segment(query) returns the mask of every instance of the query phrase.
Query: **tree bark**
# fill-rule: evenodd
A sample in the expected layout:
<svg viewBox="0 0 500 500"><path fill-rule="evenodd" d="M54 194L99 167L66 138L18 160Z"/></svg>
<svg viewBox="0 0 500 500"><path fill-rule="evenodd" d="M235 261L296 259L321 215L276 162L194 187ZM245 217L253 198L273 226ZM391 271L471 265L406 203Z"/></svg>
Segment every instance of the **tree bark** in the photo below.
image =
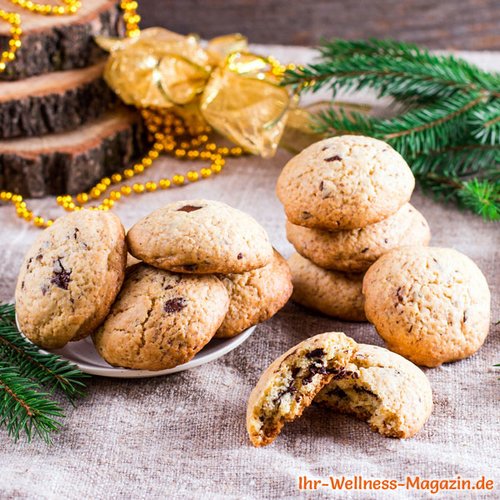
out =
<svg viewBox="0 0 500 500"><path fill-rule="evenodd" d="M18 82L0 82L0 139L8 139L16 137L30 137L72 130L100 116L117 103L118 99L102 78L103 62L85 69L73 70L32 77Z"/></svg>
<svg viewBox="0 0 500 500"><path fill-rule="evenodd" d="M0 80L18 80L45 73L85 67L95 63L103 58L106 54L96 44L94 40L95 35L114 36L124 36L124 25L119 0L85 0L77 14L69 16L45 16L33 14L12 4L1 6L10 12L18 12L21 16L23 33L21 39L21 48L17 51L15 60L8 63L5 72L0 73ZM10 26L3 21L0 25L0 47L6 47L8 43Z"/></svg>
<svg viewBox="0 0 500 500"><path fill-rule="evenodd" d="M142 152L146 144L146 133L138 114L123 108L107 113L107 114L93 122L70 132L50 135L39 138L25 138L0 142L0 189L6 189L21 194L26 197L41 197L46 195L73 194L84 191L93 185L102 177L120 171Z"/></svg>

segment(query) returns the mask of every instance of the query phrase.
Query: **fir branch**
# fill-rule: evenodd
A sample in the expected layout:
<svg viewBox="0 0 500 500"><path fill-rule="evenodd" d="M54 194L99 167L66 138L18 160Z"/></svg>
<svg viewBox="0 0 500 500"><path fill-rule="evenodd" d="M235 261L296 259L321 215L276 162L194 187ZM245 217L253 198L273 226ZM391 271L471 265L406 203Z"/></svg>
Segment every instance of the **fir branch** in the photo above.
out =
<svg viewBox="0 0 500 500"><path fill-rule="evenodd" d="M88 375L83 373L74 365L53 354L47 353L41 353L37 347L20 335L15 323L15 313L13 304L0 305L0 358L15 366L21 376L31 379L53 391L59 388L72 403L75 398L82 396L84 387L83 379L88 378Z"/></svg>
<svg viewBox="0 0 500 500"><path fill-rule="evenodd" d="M475 143L464 144L430 151L425 155L418 155L411 163L411 167L415 175L424 175L431 172L442 174L452 177L465 177L477 174L482 171L483 172L500 175L500 144L490 145L486 145Z"/></svg>
<svg viewBox="0 0 500 500"><path fill-rule="evenodd" d="M496 221L500 220L500 181L493 179L474 179L467 181L463 181L457 178L452 178L438 175L434 173L427 173L429 174L416 176L424 189L433 193L436 198L448 201L455 201L460 207L468 209L482 216L485 220Z"/></svg>
<svg viewBox="0 0 500 500"><path fill-rule="evenodd" d="M8 433L16 442L20 437L21 433L25 433L29 442L33 436L38 436L48 443L51 442L50 434L60 429L61 425L59 419L65 417L61 409L55 402L49 399L49 395L39 391L40 387L36 384L24 377L20 376L12 366L4 361L0 361L0 426L6 427Z"/></svg>
<svg viewBox="0 0 500 500"><path fill-rule="evenodd" d="M403 111L391 118L379 118L333 109L321 112L314 119L313 128L324 135L363 134L387 141L406 158L422 185L439 197L455 201L459 206L467 208L490 220L498 220L499 205L500 81L500 74L484 71L464 60L448 55L439 55L411 44L389 40L348 41L334 40L323 44L319 61L286 73L283 84L293 86L299 91L316 91L322 88L329 88L334 96L340 90L373 89L378 96L389 96L403 104Z"/></svg>
<svg viewBox="0 0 500 500"><path fill-rule="evenodd" d="M476 92L482 90L489 96L500 96L500 75L484 71L465 61L451 56L434 54L415 45L389 40L371 40L366 41L360 40L356 41L334 40L323 45L320 49L321 58L319 62L286 72L284 84L300 89L316 91L325 87L331 89L334 95L340 89L349 90L374 89L379 96L391 96L403 100L430 99L453 96L456 92Z"/></svg>
<svg viewBox="0 0 500 500"><path fill-rule="evenodd" d="M485 144L500 144L500 99L489 102L475 109L471 118L471 135L479 142Z"/></svg>
<svg viewBox="0 0 500 500"><path fill-rule="evenodd" d="M445 100L426 107L413 109L396 117L384 119L369 118L358 113L353 113L349 116L341 111L330 110L319 114L315 129L319 132L326 134L355 133L367 135L381 139L389 143L405 157L414 157L421 153L426 153L439 147L446 147L454 142L458 136L463 135L468 125L466 117L477 106L485 100L481 94L458 95L452 100Z"/></svg>

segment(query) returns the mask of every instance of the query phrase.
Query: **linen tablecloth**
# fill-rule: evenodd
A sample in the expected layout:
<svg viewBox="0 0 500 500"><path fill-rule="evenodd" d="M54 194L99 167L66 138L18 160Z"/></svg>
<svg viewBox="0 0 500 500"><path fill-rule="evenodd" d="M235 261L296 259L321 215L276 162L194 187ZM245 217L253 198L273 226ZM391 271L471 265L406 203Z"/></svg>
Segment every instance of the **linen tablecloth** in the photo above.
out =
<svg viewBox="0 0 500 500"><path fill-rule="evenodd" d="M498 416L500 412L498 370L492 366L500 361L498 350L499 290L499 226L483 222L479 217L430 200L417 190L411 201L430 222L433 246L453 247L471 257L486 274L492 293L492 324L490 334L480 352L468 359L426 371L434 392L434 410L427 424L415 438L407 440L388 439L371 431L366 423L317 408L309 408L300 419L286 427L274 444L259 450L251 446L244 427L247 397L266 366L288 348L310 336L327 331L343 331L360 342L384 345L371 324L340 322L290 303L271 320L258 326L254 334L239 348L217 361L180 374L141 380L122 380L93 377L88 384L88 395L75 406L66 405L64 428L50 447L39 441L12 443L0 429L0 498L138 499L145 498L296 498L307 496L297 488L299 475L327 480L330 475L404 481L404 477L418 475L423 479L460 477L500 480ZM130 198L115 208L127 228L144 215L170 201L182 199L208 198L222 201L250 213L266 228L275 247L287 257L294 251L285 238L284 212L274 193L276 178L291 154L281 151L270 161L250 156L228 161L222 175L184 187ZM39 232L16 218L11 206L0 208L0 301L12 300L18 270L26 250ZM429 493L399 489L395 491L336 492L322 488L308 495L315 498L392 498L429 497ZM314 55L310 49L261 46L256 49L287 61L307 62ZM186 170L186 164L165 157L146 175L157 178ZM500 53L467 53L467 57L486 68L500 70ZM32 201L35 208L45 214L58 215L53 199ZM499 485L495 483L495 492L474 494L499 498ZM457 492L442 492L441 498L453 497Z"/></svg>

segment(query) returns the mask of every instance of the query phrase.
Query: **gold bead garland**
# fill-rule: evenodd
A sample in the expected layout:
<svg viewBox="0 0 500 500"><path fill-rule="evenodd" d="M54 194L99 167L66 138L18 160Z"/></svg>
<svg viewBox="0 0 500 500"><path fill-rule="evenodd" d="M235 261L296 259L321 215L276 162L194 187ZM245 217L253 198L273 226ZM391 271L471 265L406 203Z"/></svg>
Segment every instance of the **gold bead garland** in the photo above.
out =
<svg viewBox="0 0 500 500"><path fill-rule="evenodd" d="M106 211L111 209L118 200L133 194L140 194L162 190L207 178L222 171L225 164L225 156L240 156L243 152L241 147L219 147L213 142L209 142L210 127L191 127L171 112L163 110L142 109L141 114L150 136L152 145L143 157L130 168L103 178L87 192L83 192L74 197L70 195L57 196L56 200L59 206L69 212L80 210L90 202L100 200L104 194L108 193L97 206L89 206L88 209ZM190 170L185 174L175 174L170 178L162 178L158 181L150 181L125 185L113 190L112 186L133 178L151 167L162 152L179 159L188 160L206 160L210 165L197 170ZM49 227L54 221L35 214L29 208L21 195L7 191L0 191L0 201L9 202L13 204L19 217L39 227ZM8 52L3 52L0 68L15 58L15 52L21 45L20 16L0 10L0 17L12 25ZM64 0L67 10L63 11L56 7L37 4L28 0L10 0L14 3L32 12L48 15L52 14L59 15L76 13L80 6L80 1ZM120 5L123 10L127 36L132 37L140 33L139 25L140 17L136 11L139 4L135 1L124 0ZM49 12L46 7L53 9Z"/></svg>
<svg viewBox="0 0 500 500"><path fill-rule="evenodd" d="M14 4L33 13L44 15L71 15L77 13L81 6L81 2L78 0L62 0L63 5L40 4L32 1L33 0L9 0Z"/></svg>
<svg viewBox="0 0 500 500"><path fill-rule="evenodd" d="M15 59L15 53L21 46L21 42L20 38L22 33L21 24L21 20L19 14L7 12L1 9L0 10L0 19L1 19L7 22L11 25L10 32L10 38L7 49L1 53L0 62L0 73L4 72L7 64Z"/></svg>

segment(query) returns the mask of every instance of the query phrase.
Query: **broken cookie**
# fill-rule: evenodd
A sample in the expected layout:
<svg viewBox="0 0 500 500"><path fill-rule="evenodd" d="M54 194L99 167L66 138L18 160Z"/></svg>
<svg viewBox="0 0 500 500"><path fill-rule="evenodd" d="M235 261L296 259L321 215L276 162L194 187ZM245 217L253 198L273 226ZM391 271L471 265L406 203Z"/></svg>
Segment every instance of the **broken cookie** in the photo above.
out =
<svg viewBox="0 0 500 500"><path fill-rule="evenodd" d="M307 406L314 401L340 412L352 414L368 422L372 429L388 437L408 438L416 434L427 420L432 410L432 391L428 380L421 370L406 359L381 347L359 344L342 333L330 332L312 337L295 346L272 363L264 372L249 398L247 410L247 430L251 441L256 447L268 445L277 437L285 423L299 417Z"/></svg>
<svg viewBox="0 0 500 500"><path fill-rule="evenodd" d="M371 345L359 344L351 361L350 370L357 375L348 378L332 379L318 394L315 401L343 413L351 414L369 423L372 430L389 437L406 438L414 436L422 427L430 416L433 404L431 386L425 374L415 365L401 356L381 347Z"/></svg>
<svg viewBox="0 0 500 500"><path fill-rule="evenodd" d="M287 421L292 421L301 415L304 409L309 406L318 392L336 376L343 372L347 376L351 376L344 371L356 348L356 343L342 333L334 332L328 332L309 338L291 349L274 361L264 372L249 398L247 410L247 429L252 443L256 446L264 446L271 443L276 438Z"/></svg>

